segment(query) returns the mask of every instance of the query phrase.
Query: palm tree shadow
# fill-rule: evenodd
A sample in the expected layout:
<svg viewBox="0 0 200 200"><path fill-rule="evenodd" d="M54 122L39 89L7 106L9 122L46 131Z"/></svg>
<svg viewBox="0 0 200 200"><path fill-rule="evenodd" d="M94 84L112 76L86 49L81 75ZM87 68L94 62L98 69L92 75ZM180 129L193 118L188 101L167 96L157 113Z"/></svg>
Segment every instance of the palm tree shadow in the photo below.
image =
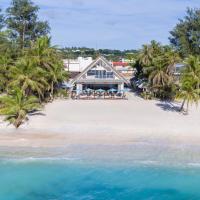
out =
<svg viewBox="0 0 200 200"><path fill-rule="evenodd" d="M42 113L41 110L34 110L28 113L30 114L27 115L32 116L46 116L46 114Z"/></svg>
<svg viewBox="0 0 200 200"><path fill-rule="evenodd" d="M180 106L176 105L173 103L169 101L164 101L166 102L161 102L156 104L156 106L160 107L162 110L170 112L176 112L180 113Z"/></svg>

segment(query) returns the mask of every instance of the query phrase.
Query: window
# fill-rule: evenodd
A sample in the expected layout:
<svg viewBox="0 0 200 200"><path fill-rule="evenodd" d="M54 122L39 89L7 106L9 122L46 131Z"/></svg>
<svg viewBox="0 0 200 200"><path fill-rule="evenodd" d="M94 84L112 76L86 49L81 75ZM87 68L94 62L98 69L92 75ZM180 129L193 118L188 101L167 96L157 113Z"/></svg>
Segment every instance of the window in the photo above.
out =
<svg viewBox="0 0 200 200"><path fill-rule="evenodd" d="M100 79L109 79L114 78L114 73L113 72L109 72L105 70L90 70L87 72L87 76L95 76L95 78Z"/></svg>
<svg viewBox="0 0 200 200"><path fill-rule="evenodd" d="M107 78L114 78L114 76L113 72L107 72Z"/></svg>
<svg viewBox="0 0 200 200"><path fill-rule="evenodd" d="M94 70L89 70L87 73L88 76L95 76L95 72L97 71Z"/></svg>

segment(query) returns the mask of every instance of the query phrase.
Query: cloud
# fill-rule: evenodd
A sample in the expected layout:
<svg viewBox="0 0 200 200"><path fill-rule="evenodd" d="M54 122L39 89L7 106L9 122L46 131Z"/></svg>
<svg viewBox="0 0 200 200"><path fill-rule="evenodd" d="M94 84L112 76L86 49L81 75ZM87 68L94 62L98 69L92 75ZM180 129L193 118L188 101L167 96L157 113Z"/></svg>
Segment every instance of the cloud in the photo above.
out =
<svg viewBox="0 0 200 200"><path fill-rule="evenodd" d="M52 38L54 43L63 46L88 46L95 47L97 42L102 49L104 47L125 49L130 48L139 48L144 43L146 43L153 39L155 39L166 44L168 41L169 31L174 27L178 20L184 16L187 7L199 7L199 0L133 0L56 0L32 0L41 7L40 12L40 18L43 20L48 20L52 28ZM7 0L0 0L4 6L9 4Z"/></svg>

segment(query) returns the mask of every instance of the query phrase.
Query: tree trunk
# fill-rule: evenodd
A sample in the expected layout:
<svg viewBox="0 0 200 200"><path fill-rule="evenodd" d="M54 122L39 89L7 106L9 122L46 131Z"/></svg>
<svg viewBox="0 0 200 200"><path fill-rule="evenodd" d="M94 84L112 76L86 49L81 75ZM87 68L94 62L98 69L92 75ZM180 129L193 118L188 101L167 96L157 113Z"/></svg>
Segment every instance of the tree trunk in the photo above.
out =
<svg viewBox="0 0 200 200"><path fill-rule="evenodd" d="M38 94L39 100L40 105L42 103L42 99L40 94Z"/></svg>
<svg viewBox="0 0 200 200"><path fill-rule="evenodd" d="M26 26L24 22L23 31L22 43L23 47L22 45L22 50L24 50L24 46L25 36L25 28Z"/></svg>
<svg viewBox="0 0 200 200"><path fill-rule="evenodd" d="M187 102L187 105L186 114L190 113L189 112L189 99Z"/></svg>
<svg viewBox="0 0 200 200"><path fill-rule="evenodd" d="M182 112L183 111L186 100L187 99L184 99L180 108L180 112Z"/></svg>
<svg viewBox="0 0 200 200"><path fill-rule="evenodd" d="M52 80L51 87L51 100L53 100L54 96L54 82Z"/></svg>
<svg viewBox="0 0 200 200"><path fill-rule="evenodd" d="M20 44L20 49L23 50L23 32L21 32L19 38L20 36L20 42L19 40Z"/></svg>
<svg viewBox="0 0 200 200"><path fill-rule="evenodd" d="M23 27L21 32L20 33L20 47L22 51L24 50L25 36L26 23L24 21L23 23Z"/></svg>
<svg viewBox="0 0 200 200"><path fill-rule="evenodd" d="M21 124L22 124L23 120L21 116L19 114L18 116L15 120L14 125L17 130Z"/></svg>

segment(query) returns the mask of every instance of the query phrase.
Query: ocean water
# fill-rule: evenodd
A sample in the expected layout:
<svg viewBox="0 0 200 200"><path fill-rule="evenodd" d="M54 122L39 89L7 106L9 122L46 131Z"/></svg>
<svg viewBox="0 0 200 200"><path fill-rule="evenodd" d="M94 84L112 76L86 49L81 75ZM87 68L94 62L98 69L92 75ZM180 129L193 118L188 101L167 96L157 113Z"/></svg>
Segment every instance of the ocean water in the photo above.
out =
<svg viewBox="0 0 200 200"><path fill-rule="evenodd" d="M28 159L6 160L5 159L0 161L0 200L133 200L187 200L200 200L200 169L197 167L187 167L183 168L177 167L167 167L148 164L138 164L130 165L111 163L88 163L79 161L63 159L58 160L50 159Z"/></svg>
<svg viewBox="0 0 200 200"><path fill-rule="evenodd" d="M136 144L138 145L122 146L76 146L65 149L53 149L55 150L43 149L8 149L13 151L6 154L7 150L0 149L0 200L200 200L200 178L199 149L196 147L189 151L188 147L177 147L173 148L172 146L156 145Z"/></svg>

